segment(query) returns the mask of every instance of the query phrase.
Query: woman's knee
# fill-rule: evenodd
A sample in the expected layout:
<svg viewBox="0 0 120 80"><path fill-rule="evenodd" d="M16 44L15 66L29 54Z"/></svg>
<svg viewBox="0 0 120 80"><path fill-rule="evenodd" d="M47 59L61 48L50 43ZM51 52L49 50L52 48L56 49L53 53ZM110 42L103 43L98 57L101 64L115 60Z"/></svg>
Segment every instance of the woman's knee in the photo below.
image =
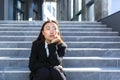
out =
<svg viewBox="0 0 120 80"><path fill-rule="evenodd" d="M49 77L50 71L46 68L42 68L38 70L37 70L33 78L35 79L33 80L45 80Z"/></svg>
<svg viewBox="0 0 120 80"><path fill-rule="evenodd" d="M54 69L53 67L52 74L52 75L54 79L54 80L58 79L56 80L66 80L66 76L64 75L64 71L61 71L59 68L55 67Z"/></svg>

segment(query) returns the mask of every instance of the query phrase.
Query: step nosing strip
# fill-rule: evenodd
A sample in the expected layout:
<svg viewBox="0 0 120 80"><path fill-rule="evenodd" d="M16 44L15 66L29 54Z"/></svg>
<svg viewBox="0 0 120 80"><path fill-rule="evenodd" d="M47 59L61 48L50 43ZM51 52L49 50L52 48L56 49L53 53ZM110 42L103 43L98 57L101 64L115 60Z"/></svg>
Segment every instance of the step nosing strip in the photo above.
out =
<svg viewBox="0 0 120 80"><path fill-rule="evenodd" d="M41 27L28 27L30 28L26 27L0 27L0 29L41 29ZM113 28L103 28L105 27L101 28L73 28L75 27L69 28L64 27L62 28L60 27L59 29L92 29L96 30L101 29L99 30L103 29L102 30L106 29L107 30L111 30Z"/></svg>
<svg viewBox="0 0 120 80"><path fill-rule="evenodd" d="M120 48L104 48L106 49L102 48L67 48L67 50L86 50L84 51L89 50L120 50ZM31 48L0 48L0 50L31 50Z"/></svg>
<svg viewBox="0 0 120 80"><path fill-rule="evenodd" d="M0 73L30 73L30 71L0 71Z"/></svg>
<svg viewBox="0 0 120 80"><path fill-rule="evenodd" d="M64 68L65 71L70 72L120 72L120 70L116 69L118 70L104 70L100 68L89 68L91 69L87 68Z"/></svg>
<svg viewBox="0 0 120 80"><path fill-rule="evenodd" d="M69 48L66 50L120 50L120 48Z"/></svg>
<svg viewBox="0 0 120 80"><path fill-rule="evenodd" d="M63 60L120 60L120 58L110 57L102 57L104 58L100 57L63 57ZM4 57L0 57L0 60L16 60L14 61L19 60L25 61L23 60L29 60L29 58L18 58Z"/></svg>
<svg viewBox="0 0 120 80"><path fill-rule="evenodd" d="M66 41L66 43L102 43L106 44L111 43L120 43L120 40L119 42L117 41L112 42L110 41L108 42L100 41L94 42L96 41L92 42L94 41L88 41L82 42L84 41L80 42L75 41L77 42L71 41ZM14 43L12 44L17 43L32 43L32 41L0 41L0 43L4 44L5 43Z"/></svg>
<svg viewBox="0 0 120 80"><path fill-rule="evenodd" d="M0 48L0 50L31 50L31 48Z"/></svg>
<svg viewBox="0 0 120 80"><path fill-rule="evenodd" d="M61 33L75 33L73 34L78 33L87 33L85 34L90 33L96 33L100 34L111 33L119 33L117 32L113 31L115 32L109 31L104 32L106 31L71 31L73 32L69 31L61 31ZM39 33L41 31L0 31L0 33L6 32L9 33Z"/></svg>
<svg viewBox="0 0 120 80"><path fill-rule="evenodd" d="M120 60L120 58L110 57L63 57L63 59L68 60Z"/></svg>
<svg viewBox="0 0 120 80"><path fill-rule="evenodd" d="M69 38L73 37L78 38L120 38L120 36L61 36L64 38ZM26 38L31 37L32 38L36 38L38 36L0 36L0 37L4 37L4 38L6 37L17 38L15 37L20 38Z"/></svg>
<svg viewBox="0 0 120 80"><path fill-rule="evenodd" d="M69 72L120 72L120 69L116 69L110 70L99 68L63 68L64 71ZM19 70L14 70L6 71L2 70L4 71L0 71L0 73L30 73L30 71L28 70L24 70L26 71L22 70L21 71Z"/></svg>
<svg viewBox="0 0 120 80"><path fill-rule="evenodd" d="M17 24L11 23L13 24L0 24L1 27L2 25L5 26L41 26L43 25L37 24L32 23L34 24ZM105 26L107 25L95 24L82 24L80 25L80 23L76 24L73 24L72 26ZM71 26L70 24L65 24L67 23L63 24L59 24L60 28L62 26Z"/></svg>

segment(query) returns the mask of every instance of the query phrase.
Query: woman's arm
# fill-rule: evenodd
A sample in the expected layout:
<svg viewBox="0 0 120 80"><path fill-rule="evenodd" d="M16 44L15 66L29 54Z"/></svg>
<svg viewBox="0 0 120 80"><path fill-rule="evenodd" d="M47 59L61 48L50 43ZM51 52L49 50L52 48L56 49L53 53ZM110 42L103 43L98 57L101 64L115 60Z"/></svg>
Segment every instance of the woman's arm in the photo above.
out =
<svg viewBox="0 0 120 80"><path fill-rule="evenodd" d="M48 44L49 51L50 55L49 56L49 60L50 64L54 65L52 66L56 65L60 65L61 63L61 62L60 58L63 57L66 51L65 52L67 45L64 43L58 45L55 43L50 43L52 44Z"/></svg>
<svg viewBox="0 0 120 80"><path fill-rule="evenodd" d="M42 66L44 65L41 63L39 63L39 58L38 60L39 52L39 45L37 43L33 43L32 45L31 52L29 60L29 69L33 72L34 72L39 68Z"/></svg>
<svg viewBox="0 0 120 80"><path fill-rule="evenodd" d="M58 47L57 51L59 56L59 57L63 57L64 56L66 52L67 44L63 42L64 43L59 44Z"/></svg>

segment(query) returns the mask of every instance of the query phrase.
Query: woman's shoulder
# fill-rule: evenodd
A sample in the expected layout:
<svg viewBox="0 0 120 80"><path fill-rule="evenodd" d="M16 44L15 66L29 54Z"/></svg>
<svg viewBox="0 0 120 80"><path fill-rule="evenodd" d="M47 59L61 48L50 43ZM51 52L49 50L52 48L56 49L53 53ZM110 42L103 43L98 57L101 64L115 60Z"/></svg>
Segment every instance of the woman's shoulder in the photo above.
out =
<svg viewBox="0 0 120 80"><path fill-rule="evenodd" d="M32 44L34 46L39 46L44 44L44 41L33 41Z"/></svg>

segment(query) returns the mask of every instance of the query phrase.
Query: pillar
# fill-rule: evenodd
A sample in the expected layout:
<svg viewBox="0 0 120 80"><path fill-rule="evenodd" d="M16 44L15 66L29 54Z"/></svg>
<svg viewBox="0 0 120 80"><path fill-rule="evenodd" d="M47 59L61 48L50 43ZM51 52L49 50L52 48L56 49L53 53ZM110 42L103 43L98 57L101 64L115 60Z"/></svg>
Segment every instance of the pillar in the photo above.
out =
<svg viewBox="0 0 120 80"><path fill-rule="evenodd" d="M4 0L0 0L0 11L1 9L0 16L0 20L3 20L4 18Z"/></svg>
<svg viewBox="0 0 120 80"><path fill-rule="evenodd" d="M87 19L87 15L88 17L87 11L86 0L82 0L82 12L81 16L82 14L81 19L82 21L86 21Z"/></svg>
<svg viewBox="0 0 120 80"><path fill-rule="evenodd" d="M67 20L70 20L71 18L71 0L67 0L68 2L67 3L68 7L67 12L67 18L68 16Z"/></svg>
<svg viewBox="0 0 120 80"><path fill-rule="evenodd" d="M74 20L78 20L78 16L74 16L79 12L79 0L73 0L73 16Z"/></svg>
<svg viewBox="0 0 120 80"><path fill-rule="evenodd" d="M65 1L67 0L57 0L57 20L65 20L65 18L66 14L63 13L66 13L64 12L66 8L64 2ZM62 15L64 14L64 16Z"/></svg>
<svg viewBox="0 0 120 80"><path fill-rule="evenodd" d="M13 20L14 19L13 14L13 0L0 0L0 11L1 9L0 16L0 20Z"/></svg>
<svg viewBox="0 0 120 80"><path fill-rule="evenodd" d="M94 12L95 16L95 19L96 21L105 17L108 16L108 0L94 0L94 4L95 14Z"/></svg>
<svg viewBox="0 0 120 80"><path fill-rule="evenodd" d="M28 20L30 20L30 22L33 18L33 11L32 2L34 1L30 0L28 2L28 7L29 5L28 10Z"/></svg>
<svg viewBox="0 0 120 80"><path fill-rule="evenodd" d="M71 16L71 0L57 0L57 20L62 20L67 21L65 20L70 20Z"/></svg>
<svg viewBox="0 0 120 80"><path fill-rule="evenodd" d="M42 8L43 0L38 0L38 14L39 12L38 16L38 20L42 20Z"/></svg>

